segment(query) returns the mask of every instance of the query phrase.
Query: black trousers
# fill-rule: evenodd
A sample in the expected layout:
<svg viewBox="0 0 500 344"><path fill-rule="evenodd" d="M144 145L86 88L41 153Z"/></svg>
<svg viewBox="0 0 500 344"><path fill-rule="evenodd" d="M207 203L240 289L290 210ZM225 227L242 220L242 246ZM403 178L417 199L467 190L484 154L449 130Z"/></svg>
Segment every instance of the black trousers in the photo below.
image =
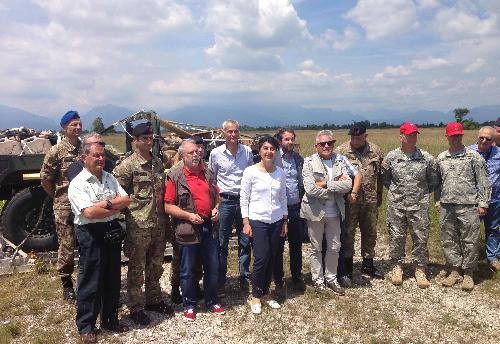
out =
<svg viewBox="0 0 500 344"><path fill-rule="evenodd" d="M84 226L76 226L76 235L79 246L79 268L76 304L77 308L76 323L80 334L84 333L88 333L94 330L98 314L100 313L101 324L110 324L118 321L117 314L117 309L119 304L121 277L121 243L113 244L106 243L103 238L107 226L103 223L100 229L101 225L93 225L91 229Z"/></svg>

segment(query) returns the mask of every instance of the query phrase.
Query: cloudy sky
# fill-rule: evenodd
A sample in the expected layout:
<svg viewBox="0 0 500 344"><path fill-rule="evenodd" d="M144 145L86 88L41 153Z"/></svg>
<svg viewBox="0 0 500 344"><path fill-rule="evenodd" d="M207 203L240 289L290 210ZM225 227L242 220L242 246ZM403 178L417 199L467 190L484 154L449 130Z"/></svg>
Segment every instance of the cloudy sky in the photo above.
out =
<svg viewBox="0 0 500 344"><path fill-rule="evenodd" d="M38 114L55 116L70 108L86 111L94 106L110 103L136 109L170 110L192 105L222 106L226 104L271 105L287 104L338 110L365 111L384 108L393 109L411 108L446 111L459 106L475 106L500 103L500 0L294 0L105 0L0 0L0 104L23 108Z"/></svg>

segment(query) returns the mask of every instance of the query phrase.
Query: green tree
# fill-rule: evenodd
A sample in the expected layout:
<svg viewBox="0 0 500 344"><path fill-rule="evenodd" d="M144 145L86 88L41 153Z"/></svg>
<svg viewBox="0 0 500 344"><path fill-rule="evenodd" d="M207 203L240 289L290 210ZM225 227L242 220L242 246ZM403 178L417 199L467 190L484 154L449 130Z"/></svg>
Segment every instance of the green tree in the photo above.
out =
<svg viewBox="0 0 500 344"><path fill-rule="evenodd" d="M92 123L92 125L93 131L98 132L98 133L104 130L104 125L103 121L101 117L97 117Z"/></svg>
<svg viewBox="0 0 500 344"><path fill-rule="evenodd" d="M453 110L456 122L462 122L465 116L470 112L468 108L457 108Z"/></svg>

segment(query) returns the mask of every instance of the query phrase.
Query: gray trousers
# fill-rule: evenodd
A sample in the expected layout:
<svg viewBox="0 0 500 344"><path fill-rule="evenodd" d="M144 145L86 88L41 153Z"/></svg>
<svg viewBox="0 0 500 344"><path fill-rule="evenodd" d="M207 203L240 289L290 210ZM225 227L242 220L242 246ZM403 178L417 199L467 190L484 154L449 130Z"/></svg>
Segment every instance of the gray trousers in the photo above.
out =
<svg viewBox="0 0 500 344"><path fill-rule="evenodd" d="M310 261L312 278L313 283L333 282L336 278L340 245L340 236L341 230L339 217L323 217L322 221L308 221L308 232L311 245ZM323 262L322 251L322 244L324 236L326 241L326 251Z"/></svg>
<svg viewBox="0 0 500 344"><path fill-rule="evenodd" d="M477 265L480 228L480 221L477 207L473 205L445 204L441 204L440 216L441 238L444 254L448 265L455 268L470 269L475 269Z"/></svg>
<svg viewBox="0 0 500 344"><path fill-rule="evenodd" d="M413 244L412 257L413 263L423 266L427 265L428 261L428 250L427 246L429 233L430 223L428 208L424 207L418 210L406 210L396 208L388 203L387 214L387 225L390 236L389 253L391 260L403 263L405 256L405 251L407 232L411 225L411 235Z"/></svg>

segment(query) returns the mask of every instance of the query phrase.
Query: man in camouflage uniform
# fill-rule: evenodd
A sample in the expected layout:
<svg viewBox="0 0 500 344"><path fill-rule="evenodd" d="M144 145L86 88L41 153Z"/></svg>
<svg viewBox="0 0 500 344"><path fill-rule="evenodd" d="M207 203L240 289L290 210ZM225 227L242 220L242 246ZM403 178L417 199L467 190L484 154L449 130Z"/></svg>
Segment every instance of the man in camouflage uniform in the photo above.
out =
<svg viewBox="0 0 500 344"><path fill-rule="evenodd" d="M476 152L462 144L463 130L461 123L454 122L448 124L446 128L446 134L449 144L449 149L441 153L437 158L438 172L440 183L435 192L436 205L440 213L441 239L446 260L451 272L442 282L443 286L450 287L462 280L460 270L463 269L463 280L461 290L470 291L474 288L473 273L477 265L480 225L480 216L486 215L491 193L491 184L489 179L485 160Z"/></svg>
<svg viewBox="0 0 500 344"><path fill-rule="evenodd" d="M359 224L361 235L362 273L374 278L383 278L383 275L375 268L374 264L375 248L377 236L377 222L378 208L382 201L383 186L380 174L381 172L381 163L383 159L383 153L377 145L367 141L366 127L361 123L354 123L348 133L351 137L350 141L344 143L337 148L338 152L347 157L362 175L362 186L359 193L351 192L351 196L356 197L356 202L349 202L346 209L347 233L345 243L345 261L346 269L352 271L354 251L355 231Z"/></svg>
<svg viewBox="0 0 500 344"><path fill-rule="evenodd" d="M113 173L120 184L129 195L131 202L125 213L127 228L127 235L124 245L124 253L129 259L128 265L127 282L128 307L133 321L138 324L143 325L150 324L150 319L143 309L167 314L173 314L171 307L162 300L159 281L163 272L163 264L166 241L166 217L163 206L163 198L165 187L165 176L162 161L150 153L153 143L153 133L150 123L140 123L133 130L133 141L136 151L115 167ZM145 284L145 298L142 293L142 284Z"/></svg>
<svg viewBox="0 0 500 344"><path fill-rule="evenodd" d="M59 245L58 256L57 269L62 282L63 290L63 297L65 300L74 301L76 297L73 286L72 278L72 274L74 270L74 253L76 240L73 225L73 216L70 203L67 195L69 183L67 172L69 165L79 159L80 147L80 142L79 137L82 130L82 126L78 112L74 111L68 111L61 119L60 124L63 129L64 136L62 140L48 151L46 155L40 172L41 178L41 185L49 196L54 200L53 207L55 218L55 222Z"/></svg>
<svg viewBox="0 0 500 344"><path fill-rule="evenodd" d="M408 227L412 228L412 240L413 244L412 259L415 265L415 276L418 288L427 288L430 284L426 276L426 269L428 261L428 252L427 245L430 227L429 206L429 195L437 185L437 172L434 158L427 152L416 147L418 130L416 125L406 121L400 128L400 135L401 147L389 152L382 163L382 178L384 185L388 188L387 213L387 224L390 236L389 255L394 266L391 275L391 282L395 285L401 285L403 281L403 273L402 266L405 256L406 239Z"/></svg>

